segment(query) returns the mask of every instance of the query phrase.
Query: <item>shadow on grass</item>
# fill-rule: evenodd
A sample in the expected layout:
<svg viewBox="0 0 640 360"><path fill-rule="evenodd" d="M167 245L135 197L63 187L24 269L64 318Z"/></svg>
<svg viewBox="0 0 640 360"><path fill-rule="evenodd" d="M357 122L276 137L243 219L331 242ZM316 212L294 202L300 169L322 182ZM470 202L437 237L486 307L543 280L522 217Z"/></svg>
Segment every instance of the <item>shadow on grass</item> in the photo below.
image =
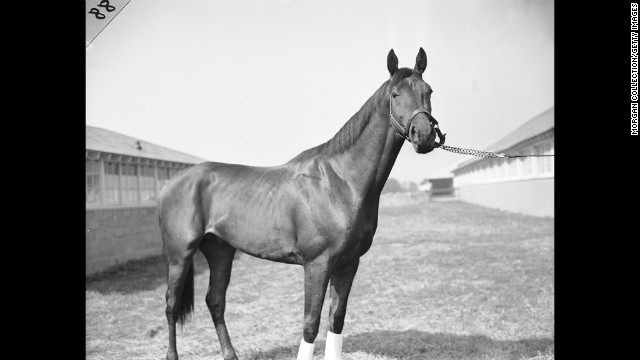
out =
<svg viewBox="0 0 640 360"><path fill-rule="evenodd" d="M99 273L93 274L86 277L86 291L94 291L104 294L114 293L129 294L144 291L154 290L161 286L166 286L166 280L167 268L163 256L154 256L143 259L131 261L113 267ZM194 255L195 275L201 274L209 269L207 261L199 251Z"/></svg>
<svg viewBox="0 0 640 360"><path fill-rule="evenodd" d="M443 360L489 358L500 359L520 359L554 354L554 340L549 338L533 338L517 340L495 340L483 335L460 335L437 333L430 333L413 330L406 331L379 331L345 336L343 340L343 354L362 352L367 354L400 359L426 359ZM250 354L249 358L254 360L265 359L285 359L297 355L298 346L291 347L281 347L262 352ZM325 341L316 341L315 354L323 354Z"/></svg>

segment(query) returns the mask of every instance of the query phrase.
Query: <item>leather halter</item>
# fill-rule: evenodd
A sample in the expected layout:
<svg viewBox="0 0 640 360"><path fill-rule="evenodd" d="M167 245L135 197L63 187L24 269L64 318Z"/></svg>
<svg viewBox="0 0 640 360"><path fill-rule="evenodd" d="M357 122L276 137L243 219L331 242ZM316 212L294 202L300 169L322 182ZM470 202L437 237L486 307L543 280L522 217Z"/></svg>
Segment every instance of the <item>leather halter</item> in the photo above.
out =
<svg viewBox="0 0 640 360"><path fill-rule="evenodd" d="M419 113L424 113L427 117L438 136L441 141L440 142L436 142L435 147L438 147L444 144L446 134L442 134L439 128L437 120L434 118L426 108L418 108L412 112L406 125L402 126L398 120L394 117L391 109L392 105L392 97L390 94L390 122L396 133L398 135L406 140L410 142L409 135L410 127L413 120Z"/></svg>

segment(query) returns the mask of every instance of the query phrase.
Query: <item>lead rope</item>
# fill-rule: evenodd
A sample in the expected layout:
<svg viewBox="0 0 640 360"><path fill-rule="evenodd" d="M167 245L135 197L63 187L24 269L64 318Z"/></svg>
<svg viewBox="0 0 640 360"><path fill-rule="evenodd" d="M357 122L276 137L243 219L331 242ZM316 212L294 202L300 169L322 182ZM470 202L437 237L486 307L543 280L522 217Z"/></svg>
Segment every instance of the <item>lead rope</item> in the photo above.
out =
<svg viewBox="0 0 640 360"><path fill-rule="evenodd" d="M508 158L531 157L540 157L555 156L553 155L544 155L540 154L530 155L511 155L503 153L496 153L487 151L483 151L472 149L468 149L448 146L446 145L442 145L437 148L439 148L451 152L461 154L469 155L477 157L496 158Z"/></svg>
<svg viewBox="0 0 640 360"><path fill-rule="evenodd" d="M435 147L454 153L469 155L477 157L494 158L509 158L532 157L552 157L555 155L532 154L534 155L511 155L503 153L497 153L472 149L454 147L445 145L444 146L446 134L441 133L438 122L426 109L421 108L414 111L411 116L406 128L400 124L394 116L391 110L392 98L390 94L389 101L390 101L389 110L391 124L397 135L409 141L408 133L411 122L416 115L421 112L427 114L430 122L437 134L439 141L436 142Z"/></svg>
<svg viewBox="0 0 640 360"><path fill-rule="evenodd" d="M444 145L446 133L444 134L441 133L437 120L431 116L431 121L440 141L436 143L435 147L454 153L469 155L477 157L494 158L508 158L531 157L538 157L555 156L553 155L513 155L502 153L496 153L488 151L484 151L473 149L455 147Z"/></svg>

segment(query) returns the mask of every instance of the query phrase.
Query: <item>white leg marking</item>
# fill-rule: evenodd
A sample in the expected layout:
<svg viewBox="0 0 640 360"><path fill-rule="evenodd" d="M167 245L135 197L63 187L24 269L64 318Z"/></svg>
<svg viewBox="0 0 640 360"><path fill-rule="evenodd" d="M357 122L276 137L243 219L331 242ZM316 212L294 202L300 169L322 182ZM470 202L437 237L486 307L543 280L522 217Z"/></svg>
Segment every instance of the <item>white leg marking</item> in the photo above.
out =
<svg viewBox="0 0 640 360"><path fill-rule="evenodd" d="M298 354L297 356L297 360L312 360L313 353L314 349L314 343L308 343L303 340L305 339L301 339L301 341Z"/></svg>
<svg viewBox="0 0 640 360"><path fill-rule="evenodd" d="M326 340L325 355L324 360L341 360L342 342L342 334L336 334L328 331Z"/></svg>

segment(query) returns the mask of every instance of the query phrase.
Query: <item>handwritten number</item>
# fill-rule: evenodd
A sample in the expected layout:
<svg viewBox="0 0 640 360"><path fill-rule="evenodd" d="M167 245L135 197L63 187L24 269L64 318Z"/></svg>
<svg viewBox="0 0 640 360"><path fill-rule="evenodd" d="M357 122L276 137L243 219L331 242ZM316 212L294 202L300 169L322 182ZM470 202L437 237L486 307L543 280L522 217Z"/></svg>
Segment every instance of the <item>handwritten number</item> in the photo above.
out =
<svg viewBox="0 0 640 360"><path fill-rule="evenodd" d="M105 8L107 12L111 12L115 10L115 6L110 5L109 0L101 0L99 4L96 6ZM101 13L99 9L95 8L91 8L89 12L90 14L94 14L97 19L105 19L105 15Z"/></svg>
<svg viewBox="0 0 640 360"><path fill-rule="evenodd" d="M105 15L101 13L100 12L99 10L95 8L91 8L89 12L91 14L95 14L95 17L98 19L104 19L105 17Z"/></svg>
<svg viewBox="0 0 640 360"><path fill-rule="evenodd" d="M109 12L111 12L115 10L115 6L113 6L109 4L109 0L101 0L99 5L97 6L99 7L103 7Z"/></svg>

